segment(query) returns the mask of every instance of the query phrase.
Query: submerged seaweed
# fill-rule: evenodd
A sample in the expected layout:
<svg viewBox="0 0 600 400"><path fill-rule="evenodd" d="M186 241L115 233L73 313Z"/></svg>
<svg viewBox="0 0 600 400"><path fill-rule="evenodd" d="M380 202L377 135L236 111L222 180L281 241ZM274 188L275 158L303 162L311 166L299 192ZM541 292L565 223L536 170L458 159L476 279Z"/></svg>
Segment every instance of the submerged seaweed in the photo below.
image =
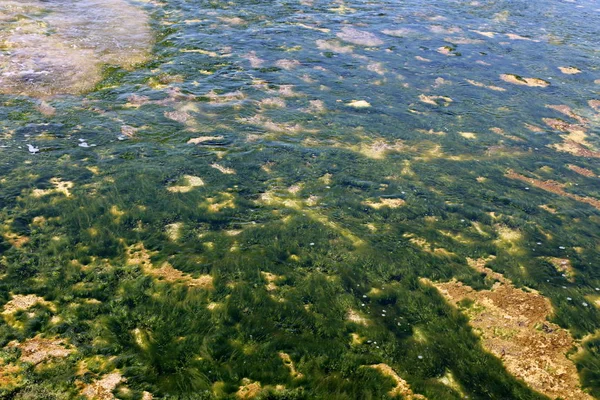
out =
<svg viewBox="0 0 600 400"><path fill-rule="evenodd" d="M130 399L373 399L377 398L448 399L579 399L600 397L598 231L600 200L598 67L594 63L600 15L594 2L435 2L288 0L276 2L242 1L32 1L0 3L0 287L0 397L19 399L115 398ZM524 352L541 344L546 347L532 354Z"/></svg>

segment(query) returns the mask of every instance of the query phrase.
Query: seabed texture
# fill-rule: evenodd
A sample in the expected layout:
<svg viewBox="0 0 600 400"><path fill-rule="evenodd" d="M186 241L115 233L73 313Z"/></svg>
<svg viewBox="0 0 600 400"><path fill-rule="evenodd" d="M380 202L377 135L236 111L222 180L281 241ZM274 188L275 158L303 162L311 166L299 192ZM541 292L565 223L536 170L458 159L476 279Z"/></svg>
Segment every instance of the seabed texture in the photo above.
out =
<svg viewBox="0 0 600 400"><path fill-rule="evenodd" d="M1 0L0 5L0 398L13 400L120 399L361 399L547 399L580 400L600 398L600 3L590 0L399 1L395 0L143 0Z"/></svg>

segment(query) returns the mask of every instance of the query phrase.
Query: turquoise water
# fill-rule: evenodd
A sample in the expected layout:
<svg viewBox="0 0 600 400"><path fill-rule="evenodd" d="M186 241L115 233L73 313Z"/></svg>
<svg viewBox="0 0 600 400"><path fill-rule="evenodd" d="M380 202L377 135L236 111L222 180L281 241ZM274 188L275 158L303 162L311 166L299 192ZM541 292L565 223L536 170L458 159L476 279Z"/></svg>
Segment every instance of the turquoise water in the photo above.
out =
<svg viewBox="0 0 600 400"><path fill-rule="evenodd" d="M554 391L533 385L526 374L517 375L469 322L468 304L458 310L427 282L447 282L454 278L479 291L491 290L495 280L468 265L467 260L496 256L487 266L522 288L531 288L550 300L553 310L548 320L569 332L575 347L566 357L584 391L599 397L598 331L600 316L594 303L600 283L598 271L600 87L598 33L600 5L593 1L408 1L155 1L131 4L119 30L99 21L114 21L121 2L79 2L80 10L63 1L31 2L26 9L0 8L0 192L1 218L0 299L5 306L17 294L41 296L45 301L0 322L1 367L18 366L15 377L0 382L0 395L10 398L74 398L88 395L85 388L117 370L123 379L109 396L137 399L150 393L157 398L242 398L259 381L258 398L376 399L390 397L396 380L365 366L387 364L417 393L430 399L557 398ZM34 366L22 360L24 350L8 345L38 336L63 339L72 352ZM553 266L551 258L569 261L569 271ZM357 310L368 322L353 321L348 310ZM363 344L351 344L352 332L365 339ZM40 71L32 60L46 60L48 67ZM584 396L570 388L572 398Z"/></svg>

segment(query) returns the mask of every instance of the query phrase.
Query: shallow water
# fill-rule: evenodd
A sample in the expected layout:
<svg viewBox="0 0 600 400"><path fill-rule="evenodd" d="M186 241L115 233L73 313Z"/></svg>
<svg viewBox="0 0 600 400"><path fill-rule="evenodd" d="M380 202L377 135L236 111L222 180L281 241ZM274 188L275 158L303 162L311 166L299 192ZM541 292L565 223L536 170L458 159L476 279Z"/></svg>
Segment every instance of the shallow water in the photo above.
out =
<svg viewBox="0 0 600 400"><path fill-rule="evenodd" d="M3 2L0 6L0 190L1 218L0 298L5 310L0 328L0 394L25 398L91 396L95 390L120 398L283 398L363 399L420 394L430 399L591 398L599 396L598 328L600 185L600 87L598 33L600 6L595 1L269 1L59 1ZM28 367L22 345L39 334L72 352L43 360L36 369ZM44 299L13 314L5 312L17 295L36 295ZM473 292L457 290L453 278L472 288ZM540 352L529 357L529 346Z"/></svg>
<svg viewBox="0 0 600 400"><path fill-rule="evenodd" d="M0 89L3 93L38 96L49 96L59 94L74 94L91 90L102 78L102 66L108 64L129 68L146 60L152 43L152 36L147 15L140 9L122 0L84 1L60 0L46 1L34 0L30 1L7 1L0 5L0 42L2 46Z"/></svg>

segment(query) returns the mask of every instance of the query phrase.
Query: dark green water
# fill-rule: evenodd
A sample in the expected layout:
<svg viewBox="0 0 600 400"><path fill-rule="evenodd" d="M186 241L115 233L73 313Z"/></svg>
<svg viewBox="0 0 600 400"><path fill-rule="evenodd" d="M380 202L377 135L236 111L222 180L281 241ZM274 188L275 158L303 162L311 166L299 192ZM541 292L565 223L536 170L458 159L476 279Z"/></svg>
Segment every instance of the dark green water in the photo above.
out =
<svg viewBox="0 0 600 400"><path fill-rule="evenodd" d="M101 82L84 94L60 94L60 80L49 81L57 95L41 99L13 93L0 95L0 302L5 305L16 295L34 294L48 301L0 319L0 370L19 366L18 379L0 380L0 398L63 399L84 396L86 386L117 370L125 379L113 392L120 399L141 399L144 391L157 398L188 399L237 398L241 384L261 382L259 399L382 399L396 384L368 365L387 363L418 393L430 399L546 399L506 370L500 359L487 352L465 315L447 303L440 293L419 278L445 282L455 278L480 291L495 283L468 265L466 258L496 257L488 266L516 284L539 291L553 306L552 322L569 331L576 343L600 329L600 314L593 301L600 283L600 164L600 91L599 48L600 4L593 1L243 1L166 0L137 4L148 13L155 40L147 62L134 68L105 65ZM50 359L37 366L22 361L22 351L8 344L39 336L63 339L73 351L68 357ZM600 340L587 337L575 362L583 390L600 397ZM172 265L170 278L133 260L130 249L142 243L155 267ZM6 83L13 50L0 46L0 74ZM568 277L552 266L547 257L568 259L573 268ZM347 320L348 309L358 310L370 321L366 326ZM39 16L8 13L5 9L0 24ZM288 353L299 376L292 373L279 354ZM440 381L450 371L460 389ZM366 339L362 345L350 345L352 332ZM508 244L502 232L513 232L518 239ZM525 85L525 78L537 78L536 86Z"/></svg>

